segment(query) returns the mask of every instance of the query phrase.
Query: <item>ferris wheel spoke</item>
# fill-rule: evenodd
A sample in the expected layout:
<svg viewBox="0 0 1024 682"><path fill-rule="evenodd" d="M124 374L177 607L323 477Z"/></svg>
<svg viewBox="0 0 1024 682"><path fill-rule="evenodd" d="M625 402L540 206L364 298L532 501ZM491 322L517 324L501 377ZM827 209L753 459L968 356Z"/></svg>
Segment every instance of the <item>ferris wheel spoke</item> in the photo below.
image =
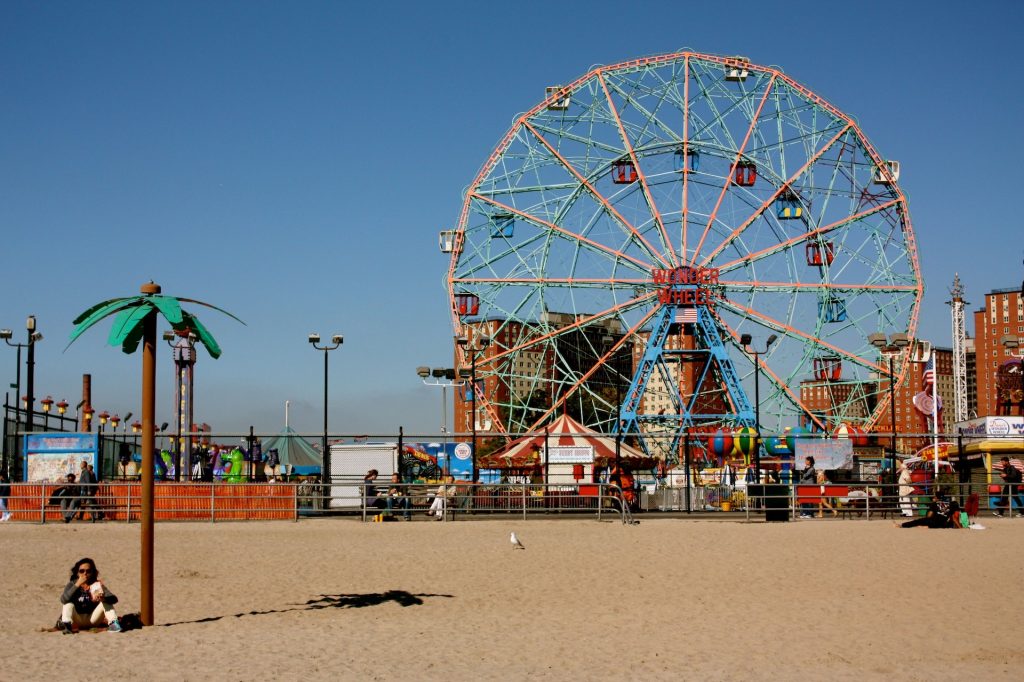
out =
<svg viewBox="0 0 1024 682"><path fill-rule="evenodd" d="M474 192L471 196L492 205L544 228L569 240L577 242L605 255L631 263L644 271L649 271L652 266L651 263L641 261L626 254L566 229L549 221L517 209L512 206Z"/></svg>
<svg viewBox="0 0 1024 682"><path fill-rule="evenodd" d="M587 380L597 372L608 360L622 343L621 339L613 348L600 357L591 369L584 373L574 381L567 383L567 389L562 393L557 401L553 401L552 406L533 423L528 430L535 430L546 421L548 417L557 412L560 407L582 387ZM623 335L623 339L632 337L637 334L640 329L653 318L658 311L658 307L654 306L648 311Z"/></svg>
<svg viewBox="0 0 1024 682"><path fill-rule="evenodd" d="M641 167L632 144L624 128L623 123L603 75L599 73L598 78L606 96L608 106L616 122L623 144L636 172L641 186L641 190L652 216L658 227L663 246L663 252L669 254L672 267L678 265L678 260L661 216L655 204L645 173Z"/></svg>
<svg viewBox="0 0 1024 682"><path fill-rule="evenodd" d="M655 292L651 292L633 300L617 304L597 313L580 318L571 323L548 332L529 336L527 339L492 354L488 357L488 362L494 362L523 351L533 350L539 345L545 344L558 337L582 330L608 319L613 319L618 315L626 311L646 305L656 296ZM642 317L642 321L647 321L655 313L651 312L645 312ZM654 306L652 310L656 311L658 307Z"/></svg>
<svg viewBox="0 0 1024 682"><path fill-rule="evenodd" d="M690 67L690 58L688 54L684 59L683 110L682 158L683 159L682 170L681 229L681 248L680 252L685 258L688 253L687 249L688 223L688 190L690 170L685 162L688 157L690 140L689 119L690 108L689 103Z"/></svg>
<svg viewBox="0 0 1024 682"><path fill-rule="evenodd" d="M842 219L835 222L800 234L787 240L767 247L756 252L747 254L741 258L724 263L718 266L723 274L737 267L743 266L761 259L812 241L816 238L825 235L887 209L895 206L899 203L896 199Z"/></svg>
<svg viewBox="0 0 1024 682"><path fill-rule="evenodd" d="M631 239L643 248L652 259L664 266L668 265L662 256L639 232L635 227L626 220L604 196L571 164L561 155L557 151L529 121L524 121L523 125L533 133L536 137L561 164L587 189L592 198L602 205L608 214L614 218L622 228L631 235Z"/></svg>
<svg viewBox="0 0 1024 682"><path fill-rule="evenodd" d="M830 343L825 340L802 331L788 324L733 301L717 301L716 306L726 308L742 316L755 321L765 328L780 332L805 344L826 349L843 358L872 371L883 371L882 366L865 360L861 357L845 349Z"/></svg>
<svg viewBox="0 0 1024 682"><path fill-rule="evenodd" d="M783 184L773 192L769 198L763 202L757 210L733 232L702 261L701 267L706 267L720 253L757 220L779 197L793 183L814 163L822 156L848 131L852 128L852 123L847 123L830 141L817 152L795 173ZM695 253L696 258L699 248Z"/></svg>
<svg viewBox="0 0 1024 682"><path fill-rule="evenodd" d="M794 393L790 387L789 382L782 379L766 361L762 356L762 353L754 357L756 364L760 371L770 378L777 391L787 396L792 403L804 414L814 421L818 426L824 429L824 425L812 411L803 403L798 394ZM740 334L720 316L714 315L717 321L728 334L736 346L740 347Z"/></svg>
<svg viewBox="0 0 1024 682"><path fill-rule="evenodd" d="M735 154L731 168L735 168L744 155L745 148L757 126L758 120L762 110L775 83L774 73L767 85L758 105L751 119L745 135ZM694 255L690 262L691 266L696 263L702 247L711 229L726 193L729 189L732 179L732 171L730 171L720 191L714 207L711 212L700 239L694 250ZM711 261L709 256L705 263Z"/></svg>
<svg viewBox="0 0 1024 682"><path fill-rule="evenodd" d="M768 282L754 281L720 280L720 284L726 291L747 292L758 291L788 293L794 291L829 292L849 292L853 293L867 291L902 292L914 292L919 288L915 285L875 284L846 284L830 282L807 283L799 282Z"/></svg>

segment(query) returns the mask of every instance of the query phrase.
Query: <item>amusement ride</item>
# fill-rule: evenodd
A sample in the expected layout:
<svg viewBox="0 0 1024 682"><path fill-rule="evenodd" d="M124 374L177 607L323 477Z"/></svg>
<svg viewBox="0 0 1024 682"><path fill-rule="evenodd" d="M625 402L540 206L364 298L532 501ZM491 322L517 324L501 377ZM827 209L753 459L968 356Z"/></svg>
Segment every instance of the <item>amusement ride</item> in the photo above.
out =
<svg viewBox="0 0 1024 682"><path fill-rule="evenodd" d="M570 84L548 87L543 101L516 119L467 188L457 224L440 235L440 249L450 257L446 281L455 336L489 339L488 351L475 362L474 421L507 438L539 429L564 413L595 432L624 434L653 456L676 462L684 435L754 427L773 434L792 428L829 433L840 427L867 429L887 414L889 368L868 337L875 332L915 335L923 286L906 199L898 184L900 166L876 152L854 119L775 67L755 65L746 59L684 51L594 68ZM899 382L909 361L904 353L893 370ZM759 405L752 399L759 379Z"/></svg>

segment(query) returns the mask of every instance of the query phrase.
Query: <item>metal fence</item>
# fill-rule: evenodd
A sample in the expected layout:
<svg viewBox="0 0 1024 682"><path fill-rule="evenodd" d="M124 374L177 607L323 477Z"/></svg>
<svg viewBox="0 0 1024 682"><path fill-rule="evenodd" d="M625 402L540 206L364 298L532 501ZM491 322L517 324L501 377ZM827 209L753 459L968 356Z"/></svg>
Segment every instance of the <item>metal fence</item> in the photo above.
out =
<svg viewBox="0 0 1024 682"><path fill-rule="evenodd" d="M158 483L154 489L154 514L157 521L297 520L309 517L343 515L367 521L434 520L446 522L509 516L526 519L532 516L610 518L633 524L638 513L648 517L695 515L741 520L787 520L791 518L891 519L925 514L935 489L931 481L904 486L866 481L804 485L789 483L741 486L657 487L623 491L616 485L602 483L566 485L549 484L387 483L368 487L362 479L333 478L331 490L312 480L296 483ZM101 521L136 522L141 518L141 485L136 481L115 481L70 488L57 484L12 484L6 501L11 521L32 523L91 522ZM977 516L1004 510L1022 512L1018 499L1005 498L1002 487L997 491L969 484L948 486L946 494Z"/></svg>

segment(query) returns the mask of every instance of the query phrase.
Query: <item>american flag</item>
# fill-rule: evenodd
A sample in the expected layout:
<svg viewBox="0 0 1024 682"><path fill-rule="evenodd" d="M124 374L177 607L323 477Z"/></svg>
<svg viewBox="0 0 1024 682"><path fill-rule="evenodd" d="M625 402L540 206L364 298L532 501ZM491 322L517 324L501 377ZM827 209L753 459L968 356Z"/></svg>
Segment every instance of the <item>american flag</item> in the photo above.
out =
<svg viewBox="0 0 1024 682"><path fill-rule="evenodd" d="M930 386L935 384L935 356L933 351L924 367L922 375L922 388L926 389Z"/></svg>
<svg viewBox="0 0 1024 682"><path fill-rule="evenodd" d="M681 307L676 309L675 320L676 323L685 324L695 324L697 321L697 309L694 307Z"/></svg>

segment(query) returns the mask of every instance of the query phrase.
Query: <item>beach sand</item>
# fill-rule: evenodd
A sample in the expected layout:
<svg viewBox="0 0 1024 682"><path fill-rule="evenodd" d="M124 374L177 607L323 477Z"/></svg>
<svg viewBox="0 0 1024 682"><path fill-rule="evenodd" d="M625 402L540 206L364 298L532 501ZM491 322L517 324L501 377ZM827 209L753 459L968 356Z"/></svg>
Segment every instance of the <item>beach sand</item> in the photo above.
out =
<svg viewBox="0 0 1024 682"><path fill-rule="evenodd" d="M645 518L637 527L593 520L529 519L374 524L342 519L239 523L165 523L156 525L155 626L121 634L44 632L59 616L59 595L75 559L92 556L124 612L139 610L139 526L122 524L5 524L0 528L4 679L52 679L58 676L99 679L616 679L788 679L871 680L1020 679L1024 665L1020 636L1024 520L985 520L988 531L901 530L888 521L809 521L775 524ZM513 529L528 549L514 552L508 539Z"/></svg>

